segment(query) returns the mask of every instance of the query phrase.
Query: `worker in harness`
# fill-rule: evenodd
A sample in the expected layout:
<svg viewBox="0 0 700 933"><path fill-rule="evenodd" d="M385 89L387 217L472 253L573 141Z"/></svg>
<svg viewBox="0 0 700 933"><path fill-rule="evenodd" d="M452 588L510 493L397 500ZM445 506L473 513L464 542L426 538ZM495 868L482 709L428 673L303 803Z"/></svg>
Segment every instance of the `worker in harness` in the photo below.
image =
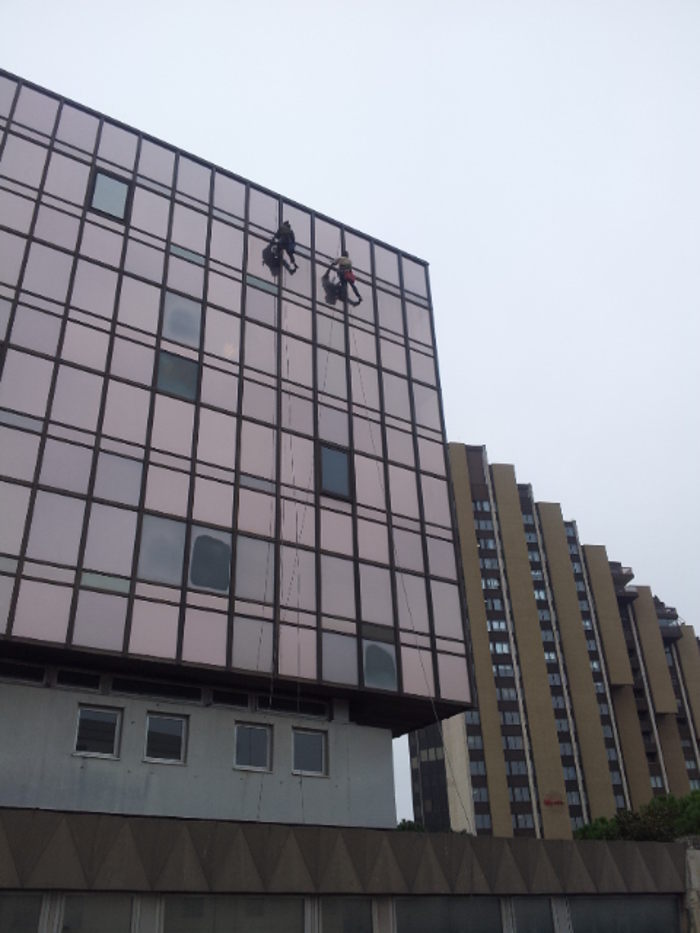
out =
<svg viewBox="0 0 700 933"><path fill-rule="evenodd" d="M263 251L263 261L275 275L279 271L281 263L292 275L296 272L298 267L294 256L296 244L295 236L289 221L284 220L273 237ZM289 264L285 258L285 251L291 262Z"/></svg>
<svg viewBox="0 0 700 933"><path fill-rule="evenodd" d="M334 304L336 300L342 299L355 307L363 300L355 284L355 277L350 259L347 250L343 250L340 257L333 261L324 274L322 280L328 303ZM353 302L348 296L348 286L351 288L357 300ZM337 281L330 281L330 272L335 269Z"/></svg>

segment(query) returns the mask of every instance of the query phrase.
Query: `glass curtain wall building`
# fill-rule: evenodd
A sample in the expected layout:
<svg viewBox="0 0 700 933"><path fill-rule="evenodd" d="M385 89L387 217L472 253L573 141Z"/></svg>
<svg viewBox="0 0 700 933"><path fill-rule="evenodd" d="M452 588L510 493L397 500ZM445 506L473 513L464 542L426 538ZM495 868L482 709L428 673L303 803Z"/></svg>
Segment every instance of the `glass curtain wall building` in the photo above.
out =
<svg viewBox="0 0 700 933"><path fill-rule="evenodd" d="M464 603L457 561L427 268L424 263L101 115L4 73L0 74L0 497L0 629L5 662L35 659L130 673L143 671L229 688L257 690L273 699L279 692L348 702L350 720L400 733L453 712L469 702ZM346 300L328 269L345 249L350 255L361 303ZM269 246L284 219L296 235L295 264L270 262Z"/></svg>

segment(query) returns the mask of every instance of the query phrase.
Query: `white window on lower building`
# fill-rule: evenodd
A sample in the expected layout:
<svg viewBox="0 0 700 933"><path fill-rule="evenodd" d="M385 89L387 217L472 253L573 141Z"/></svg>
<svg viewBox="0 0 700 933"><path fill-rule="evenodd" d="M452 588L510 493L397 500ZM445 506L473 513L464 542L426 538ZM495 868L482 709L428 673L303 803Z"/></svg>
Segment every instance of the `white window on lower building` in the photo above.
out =
<svg viewBox="0 0 700 933"><path fill-rule="evenodd" d="M186 717L164 715L149 713L147 717L145 759L149 761L154 761L174 763L184 763L185 757L187 726Z"/></svg>
<svg viewBox="0 0 700 933"><path fill-rule="evenodd" d="M326 744L326 733L321 731L301 729L292 729L293 758L292 769L295 774L320 776L328 774Z"/></svg>
<svg viewBox="0 0 700 933"><path fill-rule="evenodd" d="M235 756L234 763L236 768L263 771L271 771L271 765L272 731L270 726L246 723L237 723L235 727Z"/></svg>
<svg viewBox="0 0 700 933"><path fill-rule="evenodd" d="M81 706L78 712L78 716L75 752L79 754L114 758L118 757L121 726L121 710L112 708Z"/></svg>

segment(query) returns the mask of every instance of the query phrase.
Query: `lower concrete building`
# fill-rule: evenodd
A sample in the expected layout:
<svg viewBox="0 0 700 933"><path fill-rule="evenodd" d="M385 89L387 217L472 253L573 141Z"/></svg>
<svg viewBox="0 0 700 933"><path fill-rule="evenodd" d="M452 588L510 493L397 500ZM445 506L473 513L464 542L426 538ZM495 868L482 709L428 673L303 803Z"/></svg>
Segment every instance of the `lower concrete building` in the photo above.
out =
<svg viewBox="0 0 700 933"><path fill-rule="evenodd" d="M682 795L700 787L700 653L694 631L645 586L631 587L632 569L609 561L605 547L580 544L576 523L564 520L559 504L534 502L531 486L517 483L513 466L488 463L485 448L451 444L450 455L468 607L477 701L473 710L411 734L410 741L415 818L432 830L457 829L498 836L525 835L564 839L586 822L646 803L656 794Z"/></svg>
<svg viewBox="0 0 700 933"><path fill-rule="evenodd" d="M587 842L480 838L457 834L408 833L393 831L19 810L0 808L0 929L5 933L364 933L590 933L679 933L698 921L699 853L681 844Z"/></svg>

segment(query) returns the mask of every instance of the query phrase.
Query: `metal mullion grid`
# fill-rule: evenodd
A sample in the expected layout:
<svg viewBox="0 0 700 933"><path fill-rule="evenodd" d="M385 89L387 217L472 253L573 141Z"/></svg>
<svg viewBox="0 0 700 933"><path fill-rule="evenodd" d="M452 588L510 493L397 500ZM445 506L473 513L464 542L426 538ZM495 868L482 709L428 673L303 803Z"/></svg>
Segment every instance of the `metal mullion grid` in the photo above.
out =
<svg viewBox="0 0 700 933"><path fill-rule="evenodd" d="M463 629L465 660L470 698L474 698L476 680L473 665L473 656L468 616L464 572L462 563L458 521L452 481L449 451L446 440L447 436L437 351L437 345L430 279L424 266L427 306L431 338L431 346L435 375L435 383L442 436L445 467L445 479L447 483L448 500L452 525L453 541L460 605L464 622ZM410 349L407 330L407 354L410 366Z"/></svg>
<svg viewBox="0 0 700 933"><path fill-rule="evenodd" d="M280 590L281 586L281 495L282 433L282 394L281 390L282 372L282 344L281 333L282 313L281 300L284 271L283 250L278 244L279 272L277 279L276 312L277 312L275 333L276 339L276 387L275 464L275 524L273 538L273 569L274 573L272 602L273 606L273 639L271 693L272 693L275 673L279 674L279 649L281 618ZM279 229L282 217L282 207L279 197L276 197L277 209L277 229Z"/></svg>
<svg viewBox="0 0 700 933"><path fill-rule="evenodd" d="M324 681L323 664L322 583L321 542L320 469L319 402L319 386L317 308L317 256L315 246L315 232L316 214L312 212L310 220L310 264L311 286L311 336L312 382L313 458L314 480L313 487L315 551L315 576L316 612L317 676L318 681Z"/></svg>
<svg viewBox="0 0 700 933"><path fill-rule="evenodd" d="M364 686L364 670L362 646L362 608L359 557L357 516L357 499L354 478L354 427L353 414L352 379L350 358L349 313L348 288L346 286L343 301L343 321L345 356L346 384L347 385L346 398L348 426L348 457L349 477L351 485L350 498L353 551L353 573L355 597L357 669L358 673L358 686ZM340 226L341 254L346 247L344 228Z"/></svg>
<svg viewBox="0 0 700 933"><path fill-rule="evenodd" d="M439 697L440 689L435 628L435 617L432 596L432 590L428 555L426 522L421 477L415 404L413 389L413 382L409 343L408 319L406 309L406 299L403 276L403 265L402 260L399 264L399 274L400 296L407 368L407 384L411 422L411 431L415 461L414 472L417 490L421 543L424 565L424 578L426 582L426 595L429 624L429 634L431 649L431 661L434 680L433 701ZM430 308L426 310L432 319ZM464 603L460 607L464 613ZM444 438L444 422L442 428Z"/></svg>
<svg viewBox="0 0 700 933"><path fill-rule="evenodd" d="M526 712L526 706L511 606L509 586L504 559L497 505L494 491L491 471L487 458L486 449L482 447L482 458L485 482L487 487L491 511L491 517L499 570L503 608L511 650L514 685L524 741L524 756L526 767L535 834L538 839L542 837L542 819L540 809L540 801L533 758L531 738L529 732L529 722Z"/></svg>
<svg viewBox="0 0 700 933"><path fill-rule="evenodd" d="M580 752L572 699L569 685L563 648L561 640L556 602L550 579L548 559L540 522L539 512L529 493L528 500L534 519L534 525L543 577L552 630L555 634L554 647L564 700L566 716L571 743L583 818L586 823L589 819L589 806L585 778L580 758ZM576 805L569 804L567 790L567 809L572 820L571 807ZM551 684L549 688L550 698L553 693ZM558 742L561 734L557 729Z"/></svg>
<svg viewBox="0 0 700 933"><path fill-rule="evenodd" d="M181 661L185 626L192 532L198 440L201 406L201 392L204 364L203 355L206 311L208 291L208 267L212 229L213 186L215 174L209 165L210 178L209 189L210 204L207 214L207 230L204 248L203 289L201 301L200 334L199 334L197 386L194 404L192 441L189 474L190 478L186 516L184 553L183 558L182 596L178 629L177 660ZM172 225L176 200L179 165L178 155L174 168L170 218L167 243L171 243ZM164 277L163 306L165 300L167 273ZM158 356L153 372L157 372ZM168 267L170 260L170 249L168 248Z"/></svg>
<svg viewBox="0 0 700 933"><path fill-rule="evenodd" d="M374 316L375 344L379 407L379 427L382 445L381 458L389 555L390 584L393 603L393 628L397 678L397 695L404 692L400 634L398 590L393 518L390 506L389 464L388 459L388 444L386 434L385 407L380 333L379 324L375 247L374 241L370 239L370 271L372 282L372 296ZM404 354L408 356L407 337L404 333ZM362 655L361 636L358 642L358 652Z"/></svg>
<svg viewBox="0 0 700 933"><path fill-rule="evenodd" d="M72 642L89 526L92 511L94 491L109 381L108 373L111 367L117 324L117 310L119 306L124 273L124 265L128 240L128 225L134 182L132 177L127 196L125 208L122 250L118 269L113 311L108 334L108 347L103 376L102 386L92 453L92 461L86 494L86 505L76 564L76 571L71 602L66 640L66 645ZM71 290L79 257L78 251L88 212L87 203L91 201L96 171L94 162L87 190L87 200L82 212L75 266L71 278ZM127 611L122 651L126 653L128 646L128 633L127 626L130 616ZM138 135L134 166L138 165L141 143L141 139ZM98 128L95 152L97 154L103 123Z"/></svg>
<svg viewBox="0 0 700 933"><path fill-rule="evenodd" d="M233 668L234 621L236 592L236 565L239 533L238 522L240 492L242 415L245 386L245 336L247 324L247 316L246 312L248 287L247 278L249 235L248 220L249 216L250 186L245 182L245 189L243 227L243 245L241 279L241 302L239 310L239 357L238 410L236 414L235 439L234 487L232 525L232 543L230 589L230 622L227 635L227 667ZM273 658L272 676L274 677L274 656ZM260 675L257 669L253 674Z"/></svg>
<svg viewBox="0 0 700 933"><path fill-rule="evenodd" d="M8 613L8 619L5 636L9 638L12 634L23 569L26 561L26 551L31 528L38 489L39 476L48 434L49 412L52 406L59 367L60 351L62 347L68 316L69 296L72 292L78 259L77 248L72 254L72 266L68 284L55 355L52 357L53 367L45 411L41 419L42 425L34 473L31 483L24 529L18 555L13 588ZM47 155L36 195L32 220L26 238L25 249L8 323L7 333L10 334L15 319L32 240L37 221L42 194L48 173L61 114L64 102L60 100L54 121L54 125L46 147ZM23 83L19 82L8 122L9 123L14 113ZM84 228L86 209L84 205L78 233L78 242ZM7 346L6 342L0 369L0 379L4 368ZM97 140L101 134L102 120L98 127ZM72 614L72 604L69 616L69 624ZM83 516L83 532L85 525L85 516Z"/></svg>
<svg viewBox="0 0 700 933"><path fill-rule="evenodd" d="M156 386L164 311L165 291L164 284L167 280L167 273L169 265L169 247L173 221L175 197L173 180L173 193L169 200L169 215L164 248L164 266L154 351L154 364L152 380L150 387L149 409L147 419L141 480L133 557L128 599L127 619L125 627L124 643L126 647L130 638L134 603L136 594L138 567L140 556L141 539L144 517L148 470L150 464L151 442L156 401L157 397ZM180 656L182 597L182 588L181 586L180 611L178 623L178 638L176 648L176 660ZM176 151L173 174L175 180L179 155Z"/></svg>

